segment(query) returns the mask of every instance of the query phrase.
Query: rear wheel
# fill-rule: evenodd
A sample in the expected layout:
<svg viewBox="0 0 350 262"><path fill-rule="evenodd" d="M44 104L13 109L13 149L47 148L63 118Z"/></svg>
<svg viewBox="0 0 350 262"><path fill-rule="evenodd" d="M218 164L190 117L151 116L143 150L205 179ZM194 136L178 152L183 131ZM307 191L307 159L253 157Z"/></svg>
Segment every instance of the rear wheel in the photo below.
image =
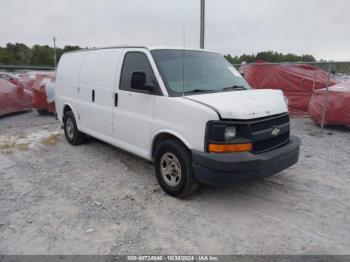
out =
<svg viewBox="0 0 350 262"><path fill-rule="evenodd" d="M65 136L68 142L72 145L79 145L85 142L86 138L85 134L79 131L77 127L76 121L74 115L72 111L69 111L65 113L64 118L64 128Z"/></svg>
<svg viewBox="0 0 350 262"><path fill-rule="evenodd" d="M172 196L180 198L184 198L188 197L197 191L198 187L198 184L195 180L192 165L192 159L190 151L179 141L174 139L170 139L160 143L156 148L154 156L155 167L157 179L160 185L165 192Z"/></svg>

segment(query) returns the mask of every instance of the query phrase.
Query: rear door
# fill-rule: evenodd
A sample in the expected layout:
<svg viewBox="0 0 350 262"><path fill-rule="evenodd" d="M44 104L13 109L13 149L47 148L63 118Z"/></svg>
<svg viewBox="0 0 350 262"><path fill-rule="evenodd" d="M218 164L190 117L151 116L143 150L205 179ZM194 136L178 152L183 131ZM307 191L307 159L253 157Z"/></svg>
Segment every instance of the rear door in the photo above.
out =
<svg viewBox="0 0 350 262"><path fill-rule="evenodd" d="M118 143L125 149L131 152L146 158L149 158L149 154L151 141L151 134L155 102L155 97L162 94L155 77L152 66L146 53L140 50L140 51L133 50L131 51L125 51L120 79L119 88L116 93L117 98L115 102L114 115L114 125L115 135L118 140ZM133 72L144 72L146 75L146 79L147 83L153 83L155 88L153 92L142 90L136 90L131 87L131 77Z"/></svg>
<svg viewBox="0 0 350 262"><path fill-rule="evenodd" d="M82 66L80 76L78 97L79 105L79 111L81 127L82 131L92 134L97 137L105 136L112 137L113 135L113 119L114 97L114 90L116 85L118 68L120 67L120 60L121 50L117 49L105 49L107 50L90 51L86 53Z"/></svg>
<svg viewBox="0 0 350 262"><path fill-rule="evenodd" d="M61 121L63 118L63 107L67 104L72 108L75 115L78 111L78 93L79 77L83 59L83 52L74 52L72 53L64 54L61 58L59 62L56 74L55 87L55 101L58 117ZM80 127L79 118L76 114L76 119Z"/></svg>

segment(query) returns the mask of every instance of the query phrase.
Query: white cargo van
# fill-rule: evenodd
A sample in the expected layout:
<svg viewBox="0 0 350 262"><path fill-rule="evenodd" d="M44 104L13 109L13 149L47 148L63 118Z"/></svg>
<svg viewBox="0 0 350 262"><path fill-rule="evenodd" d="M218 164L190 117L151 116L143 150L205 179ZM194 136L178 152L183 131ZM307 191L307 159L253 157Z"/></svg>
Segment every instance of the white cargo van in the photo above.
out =
<svg viewBox="0 0 350 262"><path fill-rule="evenodd" d="M87 135L97 138L153 162L155 166L156 176L162 188L170 195L180 197L187 197L198 188L198 183L227 185L235 182L273 175L291 166L298 161L300 139L290 136L290 126L288 112L283 93L276 90L252 90L236 69L220 55L209 51L162 48L130 47L107 48L77 51L64 54L58 65L55 88L57 113L59 120L63 122L66 138L71 145L78 145L84 142Z"/></svg>

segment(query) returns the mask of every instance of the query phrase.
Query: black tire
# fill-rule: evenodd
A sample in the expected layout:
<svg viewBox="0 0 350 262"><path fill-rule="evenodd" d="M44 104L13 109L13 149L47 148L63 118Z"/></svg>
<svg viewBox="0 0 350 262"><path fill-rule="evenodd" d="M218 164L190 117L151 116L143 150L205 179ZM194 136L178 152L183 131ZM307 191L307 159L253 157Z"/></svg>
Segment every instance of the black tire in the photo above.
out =
<svg viewBox="0 0 350 262"><path fill-rule="evenodd" d="M195 179L192 164L192 159L190 151L179 141L175 139L171 139L162 142L156 147L154 155L154 160L156 176L159 183L162 189L168 194L175 197L180 198L186 198L190 196L195 193L198 189L198 184ZM165 159L168 156L175 156L178 163L180 167L180 172L181 174L176 185L171 186L165 179L167 179L162 173L161 169Z"/></svg>
<svg viewBox="0 0 350 262"><path fill-rule="evenodd" d="M43 109L37 109L37 112L41 115L45 116L49 114L49 112L47 110Z"/></svg>
<svg viewBox="0 0 350 262"><path fill-rule="evenodd" d="M75 146L83 143L86 141L86 137L84 133L80 132L77 127L76 121L74 115L72 111L67 111L64 116L63 120L64 124L64 128L65 136L67 140L70 144Z"/></svg>

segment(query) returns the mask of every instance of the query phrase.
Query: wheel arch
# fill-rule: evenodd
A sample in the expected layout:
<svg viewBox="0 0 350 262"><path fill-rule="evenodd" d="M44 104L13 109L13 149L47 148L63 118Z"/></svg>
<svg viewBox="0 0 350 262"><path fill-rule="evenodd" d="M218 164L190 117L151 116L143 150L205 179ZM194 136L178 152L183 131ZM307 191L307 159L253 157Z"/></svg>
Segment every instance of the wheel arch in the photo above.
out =
<svg viewBox="0 0 350 262"><path fill-rule="evenodd" d="M68 103L64 104L62 112L62 121L66 112L71 111L73 112L74 116L76 116L75 111L74 111L72 106Z"/></svg>
<svg viewBox="0 0 350 262"><path fill-rule="evenodd" d="M151 156L152 160L154 157L154 153L157 145L163 141L170 139L175 139L179 141L186 146L187 149L191 151L192 147L190 143L182 136L176 132L175 132L171 130L160 130L154 134L152 138L151 149Z"/></svg>

